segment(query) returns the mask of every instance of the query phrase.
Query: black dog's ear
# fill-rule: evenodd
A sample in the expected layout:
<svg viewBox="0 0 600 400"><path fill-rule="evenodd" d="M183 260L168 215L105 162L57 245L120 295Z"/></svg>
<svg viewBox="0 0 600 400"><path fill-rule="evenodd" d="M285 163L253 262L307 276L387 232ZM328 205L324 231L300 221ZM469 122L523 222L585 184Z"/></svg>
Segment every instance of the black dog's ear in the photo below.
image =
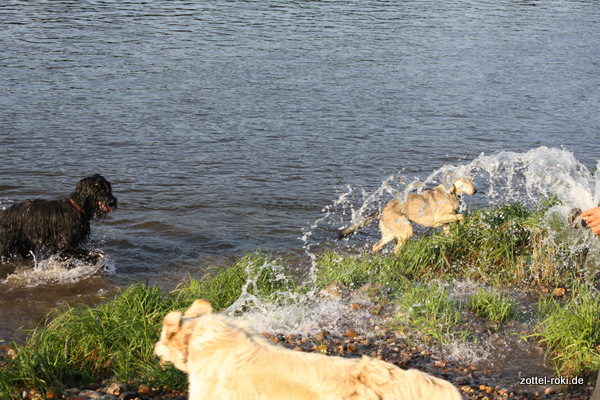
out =
<svg viewBox="0 0 600 400"><path fill-rule="evenodd" d="M173 311L166 315L163 321L163 324L166 330L167 334L171 335L178 332L181 326L181 321L184 314L179 311Z"/></svg>
<svg viewBox="0 0 600 400"><path fill-rule="evenodd" d="M213 309L211 305L207 300L198 299L194 301L191 307L183 314L187 317L197 317L208 314L212 313Z"/></svg>

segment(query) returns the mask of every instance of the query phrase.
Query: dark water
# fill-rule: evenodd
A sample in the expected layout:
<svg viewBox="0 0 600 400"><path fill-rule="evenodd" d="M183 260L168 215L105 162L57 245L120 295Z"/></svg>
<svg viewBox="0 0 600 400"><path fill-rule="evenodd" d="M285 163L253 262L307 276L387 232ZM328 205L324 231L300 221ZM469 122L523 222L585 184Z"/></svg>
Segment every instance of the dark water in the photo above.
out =
<svg viewBox="0 0 600 400"><path fill-rule="evenodd" d="M108 253L112 272L107 276L57 276L43 272L28 282L30 264L14 262L0 266L0 278L19 277L0 284L0 339L14 338L19 327L32 327L48 310L63 302L98 301L119 286L143 280L171 288L189 276L200 277L205 267L256 249L303 258L307 231L317 243L335 236L334 226L312 232L324 209L346 192L375 191L390 174L420 180L444 166L467 164L483 153L526 152L543 146L562 149L584 167L595 170L600 140L600 4L595 1L374 1L32 1L3 0L0 11L0 208L29 197L51 198L68 195L79 178L99 172L111 181L120 208L104 220L93 223L92 245Z"/></svg>

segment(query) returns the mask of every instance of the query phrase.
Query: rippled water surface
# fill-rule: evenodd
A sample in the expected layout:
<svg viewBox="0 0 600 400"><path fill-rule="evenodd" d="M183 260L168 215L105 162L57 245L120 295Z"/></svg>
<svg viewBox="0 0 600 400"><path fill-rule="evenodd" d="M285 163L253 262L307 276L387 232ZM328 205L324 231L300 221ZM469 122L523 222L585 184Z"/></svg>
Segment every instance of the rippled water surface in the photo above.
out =
<svg viewBox="0 0 600 400"><path fill-rule="evenodd" d="M2 1L0 11L0 207L32 197L52 198L69 195L79 178L99 172L112 182L120 207L102 221L93 222L92 246L108 253L110 273L69 277L46 266L33 272L29 261L0 264L0 340L18 336L17 328L34 326L46 312L62 302L99 301L118 286L144 280L170 289L189 276L199 277L206 266L258 249L303 259L305 251L335 237L335 226L319 223L328 207L348 193L375 193L391 175L397 191L414 179L422 180L447 166L467 165L484 153L488 167L508 153L526 154L550 162L565 155L574 168L595 170L600 140L600 4L595 1L354 1L63 1ZM494 179L507 182L506 169L489 170ZM479 182L484 192L496 189L489 176ZM346 214L331 219L340 223L351 218Z"/></svg>

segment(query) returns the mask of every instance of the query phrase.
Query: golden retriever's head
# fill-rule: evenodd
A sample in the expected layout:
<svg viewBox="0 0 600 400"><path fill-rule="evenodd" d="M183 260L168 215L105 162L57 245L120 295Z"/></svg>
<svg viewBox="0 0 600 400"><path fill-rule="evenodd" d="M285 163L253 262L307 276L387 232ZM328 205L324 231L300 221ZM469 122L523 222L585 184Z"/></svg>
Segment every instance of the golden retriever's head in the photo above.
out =
<svg viewBox="0 0 600 400"><path fill-rule="evenodd" d="M188 373L187 367L188 355L188 343L198 317L212 313L212 307L209 302L202 300L196 300L186 312L174 311L166 315L163 321L163 327L160 339L155 345L155 354L163 361L171 362L177 368Z"/></svg>
<svg viewBox="0 0 600 400"><path fill-rule="evenodd" d="M464 194L470 195L474 195L477 191L474 186L470 180L471 179L459 179L455 181L455 182L452 189L454 194L460 196Z"/></svg>

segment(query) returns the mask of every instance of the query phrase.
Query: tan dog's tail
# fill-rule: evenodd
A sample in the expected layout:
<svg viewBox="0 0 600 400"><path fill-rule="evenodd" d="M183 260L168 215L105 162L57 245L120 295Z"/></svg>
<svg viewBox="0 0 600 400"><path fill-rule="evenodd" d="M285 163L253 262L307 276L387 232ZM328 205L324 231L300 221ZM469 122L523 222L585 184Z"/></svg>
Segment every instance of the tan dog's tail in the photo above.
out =
<svg viewBox="0 0 600 400"><path fill-rule="evenodd" d="M338 235L338 240L346 237L350 235L369 224L373 220L378 218L380 214L379 210L370 214L357 224L353 224L342 230L340 232Z"/></svg>

